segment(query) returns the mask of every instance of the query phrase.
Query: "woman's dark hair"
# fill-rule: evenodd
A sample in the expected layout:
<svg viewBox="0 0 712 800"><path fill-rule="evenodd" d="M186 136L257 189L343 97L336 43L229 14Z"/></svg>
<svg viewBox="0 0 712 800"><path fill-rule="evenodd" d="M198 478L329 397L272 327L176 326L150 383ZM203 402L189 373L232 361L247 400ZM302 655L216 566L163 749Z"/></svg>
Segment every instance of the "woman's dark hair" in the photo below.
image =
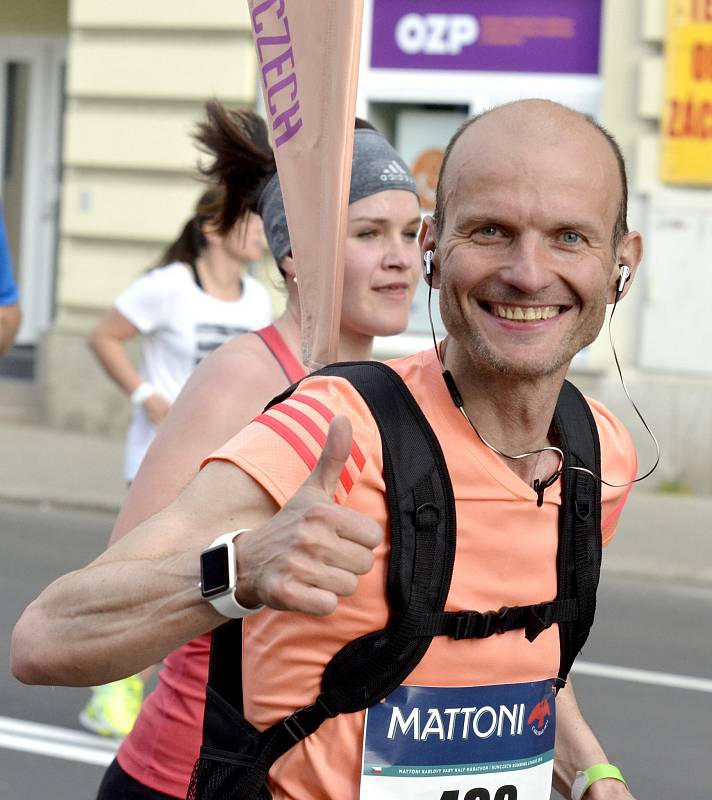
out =
<svg viewBox="0 0 712 800"><path fill-rule="evenodd" d="M210 100L205 107L205 119L198 124L194 136L200 150L210 157L208 163L199 169L221 192L206 206L205 212L220 234L226 234L247 211L257 213L260 196L265 185L277 170L274 154L270 145L267 126L264 120L256 113L246 110L229 110L216 100ZM355 128L374 128L368 121L356 118ZM282 276L287 277L281 267L277 265Z"/></svg>
<svg viewBox="0 0 712 800"><path fill-rule="evenodd" d="M276 164L269 140L266 123L258 114L245 110L227 110L219 101L212 100L205 105L206 119L198 123L195 138L200 149L212 158L210 162L201 168L201 172L220 188L221 192L205 210L208 215L214 222L219 233L225 235L246 212L256 212L260 192L265 182L276 170Z"/></svg>
<svg viewBox="0 0 712 800"><path fill-rule="evenodd" d="M203 223L214 219L212 210L221 204L222 200L223 190L217 186L205 191L201 196L196 206L194 215L187 221L177 238L168 246L156 263L155 267L161 267L177 262L185 263L195 266L196 260L206 247L207 242L202 230Z"/></svg>
<svg viewBox="0 0 712 800"><path fill-rule="evenodd" d="M356 117L355 122L354 129L356 130L363 129L367 129L376 131L375 126L368 121L362 118Z"/></svg>
<svg viewBox="0 0 712 800"><path fill-rule="evenodd" d="M201 172L222 189L222 193L206 210L221 235L227 233L239 218L248 211L256 212L260 193L265 183L276 171L276 163L269 139L266 123L258 114L245 110L228 110L219 101L211 100L205 106L206 118L199 123L194 136L199 148L210 157L209 163L201 168ZM368 121L356 117L355 128L375 129Z"/></svg>
<svg viewBox="0 0 712 800"><path fill-rule="evenodd" d="M177 239L169 245L156 263L157 268L179 261L193 265L207 244L202 228L206 221L210 221L220 235L225 235L246 212L256 210L262 184L277 170L264 120L252 111L228 110L218 101L208 101L205 107L206 118L199 123L194 136L199 148L211 157L210 162L199 170L213 184L201 196L196 206L195 213L185 224Z"/></svg>

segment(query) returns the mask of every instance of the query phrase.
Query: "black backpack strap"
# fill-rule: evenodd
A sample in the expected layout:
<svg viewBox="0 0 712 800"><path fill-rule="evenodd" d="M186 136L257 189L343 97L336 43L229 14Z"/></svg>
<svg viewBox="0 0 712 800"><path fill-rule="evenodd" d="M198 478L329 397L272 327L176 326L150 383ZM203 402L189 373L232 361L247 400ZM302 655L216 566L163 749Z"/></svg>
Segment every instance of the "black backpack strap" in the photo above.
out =
<svg viewBox="0 0 712 800"><path fill-rule="evenodd" d="M239 713L243 714L242 673L242 619L234 619L213 630L211 637L211 645L208 680L208 684L213 687L218 687L223 698Z"/></svg>
<svg viewBox="0 0 712 800"><path fill-rule="evenodd" d="M434 613L425 617L419 630L415 635L431 637L441 635L450 637L456 640L475 638L482 639L517 629L524 629L526 638L531 642L544 630L552 625L573 622L578 618L578 602L574 597L569 599L518 607L504 607L498 611L482 612L469 610Z"/></svg>
<svg viewBox="0 0 712 800"><path fill-rule="evenodd" d="M557 596L555 601L482 613L475 611L443 612L430 615L423 620L422 634L427 635L445 635L457 638L484 638L518 628L524 628L527 640L533 641L541 632L555 623L559 623L560 641L560 683L564 683L575 658L585 644L594 619L601 560L601 464L598 431L591 409L582 394L570 382L564 382L557 404L554 420L564 458L561 509L559 516L559 545L557 557ZM584 467L586 472L571 467Z"/></svg>
<svg viewBox="0 0 712 800"><path fill-rule="evenodd" d="M366 402L379 428L381 436L391 539L391 552L387 591L391 616L386 629L363 636L349 643L331 659L322 676L322 690L315 702L259 734L259 755L249 771L244 772L234 786L234 796L244 800L257 797L273 763L299 741L314 732L329 717L365 709L378 702L400 686L426 652L432 637L422 634L423 620L430 614L442 611L449 591L455 552L456 523L454 498L446 465L439 443L412 395L398 375L386 365L375 362L355 362L327 367L314 374L337 376L349 380ZM289 391L272 402L279 402L289 395Z"/></svg>
<svg viewBox="0 0 712 800"><path fill-rule="evenodd" d="M601 466L600 445L596 423L588 403L576 387L565 380L558 400L554 420L564 458L565 468L562 477L562 494L559 521L559 546L557 558L558 586L557 602L576 600L578 607L577 619L559 626L561 652L559 678L565 682L573 662L585 643L594 619L601 561L602 540L601 533ZM596 476L577 470L570 467L584 467Z"/></svg>

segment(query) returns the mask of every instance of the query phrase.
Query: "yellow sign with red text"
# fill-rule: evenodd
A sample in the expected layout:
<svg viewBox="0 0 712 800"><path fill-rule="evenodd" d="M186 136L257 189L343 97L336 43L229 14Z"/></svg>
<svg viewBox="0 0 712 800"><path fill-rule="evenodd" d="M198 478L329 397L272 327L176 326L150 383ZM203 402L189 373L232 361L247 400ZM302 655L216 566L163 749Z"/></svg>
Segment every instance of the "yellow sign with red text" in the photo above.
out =
<svg viewBox="0 0 712 800"><path fill-rule="evenodd" d="M712 0L668 0L667 15L665 70L665 101L662 124L661 180L666 183L698 185L712 185Z"/></svg>

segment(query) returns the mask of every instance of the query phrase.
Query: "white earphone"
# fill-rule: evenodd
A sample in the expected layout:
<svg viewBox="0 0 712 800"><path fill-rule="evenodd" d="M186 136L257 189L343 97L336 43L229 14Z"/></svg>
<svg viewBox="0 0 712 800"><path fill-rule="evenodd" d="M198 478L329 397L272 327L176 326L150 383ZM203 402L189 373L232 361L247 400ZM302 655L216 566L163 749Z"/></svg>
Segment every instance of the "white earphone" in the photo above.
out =
<svg viewBox="0 0 712 800"><path fill-rule="evenodd" d="M631 273L630 267L624 264L619 264L619 280L617 290L617 294L621 294L624 288L626 282L630 279Z"/></svg>
<svg viewBox="0 0 712 800"><path fill-rule="evenodd" d="M432 262L434 255L434 251L428 250L424 253L423 258L424 264L423 269L423 273L425 281L430 286L432 282Z"/></svg>

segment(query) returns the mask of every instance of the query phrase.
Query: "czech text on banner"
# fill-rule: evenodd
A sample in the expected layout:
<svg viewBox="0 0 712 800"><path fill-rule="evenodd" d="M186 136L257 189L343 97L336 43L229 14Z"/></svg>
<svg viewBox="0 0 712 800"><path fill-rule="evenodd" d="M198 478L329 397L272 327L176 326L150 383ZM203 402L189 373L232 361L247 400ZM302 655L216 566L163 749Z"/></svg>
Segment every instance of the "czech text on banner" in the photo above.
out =
<svg viewBox="0 0 712 800"><path fill-rule="evenodd" d="M314 369L336 360L343 281L343 266L353 145L355 108L362 15L362 0L248 0L265 107L273 143L299 285L304 363Z"/></svg>
<svg viewBox="0 0 712 800"><path fill-rule="evenodd" d="M662 123L661 181L668 183L695 185L699 186L712 185L712 4L706 0L668 0L665 46L665 96Z"/></svg>

